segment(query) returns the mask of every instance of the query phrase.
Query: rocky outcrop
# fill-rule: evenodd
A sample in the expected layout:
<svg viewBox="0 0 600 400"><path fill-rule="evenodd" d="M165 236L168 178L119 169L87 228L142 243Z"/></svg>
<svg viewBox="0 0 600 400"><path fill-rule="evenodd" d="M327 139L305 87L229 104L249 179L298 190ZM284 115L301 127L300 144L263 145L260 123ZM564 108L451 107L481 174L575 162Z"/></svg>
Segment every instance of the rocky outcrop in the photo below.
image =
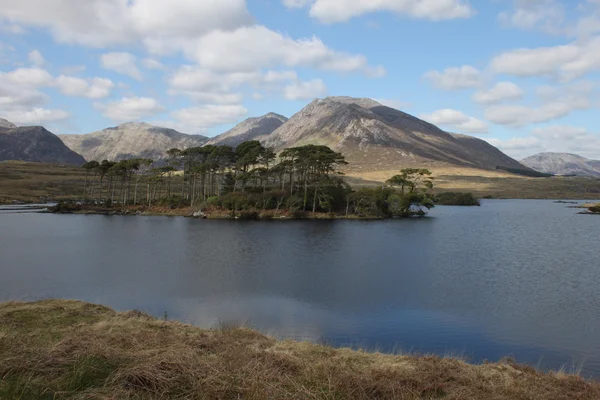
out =
<svg viewBox="0 0 600 400"><path fill-rule="evenodd" d="M583 176L600 177L600 160L592 160L578 155L566 153L557 153L545 152L523 159L521 162L534 170L545 173L557 175L572 175Z"/></svg>
<svg viewBox="0 0 600 400"><path fill-rule="evenodd" d="M264 141L267 137L269 135L284 124L288 119L281 115L274 113L270 113L260 117L247 119L230 130L209 140L206 144L217 145L228 145L234 147L245 141L256 140L260 140Z"/></svg>
<svg viewBox="0 0 600 400"><path fill-rule="evenodd" d="M3 123L2 127L0 127L0 161L13 160L32 162L38 162L82 165L86 162L83 157L69 149L58 137L41 126L19 127Z"/></svg>
<svg viewBox="0 0 600 400"><path fill-rule="evenodd" d="M0 128L5 128L10 129L18 127L14 124L5 119L1 118L0 119Z"/></svg>
<svg viewBox="0 0 600 400"><path fill-rule="evenodd" d="M183 149L203 145L208 138L200 135L187 135L171 129L154 126L146 123L126 123L115 127L111 127L95 133L76 135L59 135L60 139L70 148L82 155L88 161L94 160L98 161L107 160L116 161L134 158L148 158L156 160L165 157L167 151L173 148Z"/></svg>

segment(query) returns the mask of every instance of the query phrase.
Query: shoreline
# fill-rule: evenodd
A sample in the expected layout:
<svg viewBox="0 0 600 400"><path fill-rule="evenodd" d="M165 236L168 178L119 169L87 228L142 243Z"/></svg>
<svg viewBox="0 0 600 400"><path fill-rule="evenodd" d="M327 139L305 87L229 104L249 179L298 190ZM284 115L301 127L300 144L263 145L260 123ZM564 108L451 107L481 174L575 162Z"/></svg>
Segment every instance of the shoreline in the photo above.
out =
<svg viewBox="0 0 600 400"><path fill-rule="evenodd" d="M71 398L185 398L322 399L380 399L385 398L426 399L443 398L452 399L475 398L513 399L517 398L600 399L600 382L561 372L543 372L507 359L496 363L471 364L458 359L424 355L392 355L338 348L291 340L280 341L250 329L228 326L205 330L175 321L159 320L138 311L116 312L106 307L77 301L48 300L34 303L0 303L0 391L0 397L5 399L50 397Z"/></svg>

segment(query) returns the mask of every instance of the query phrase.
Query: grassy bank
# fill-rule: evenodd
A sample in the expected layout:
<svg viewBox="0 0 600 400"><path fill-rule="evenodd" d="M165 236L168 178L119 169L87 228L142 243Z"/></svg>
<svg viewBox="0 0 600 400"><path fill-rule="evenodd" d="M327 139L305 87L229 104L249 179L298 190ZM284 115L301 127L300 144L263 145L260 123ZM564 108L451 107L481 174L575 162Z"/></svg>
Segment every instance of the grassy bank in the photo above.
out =
<svg viewBox="0 0 600 400"><path fill-rule="evenodd" d="M175 398L198 399L500 399L600 399L600 384L586 381L578 377L557 373L542 373L531 368L507 363L472 365L459 360L434 357L398 356L372 354L291 341L277 341L247 329L227 328L209 331L178 323L154 319L138 312L117 313L105 307L72 301L46 301L35 303L0 303L0 399L147 399Z"/></svg>

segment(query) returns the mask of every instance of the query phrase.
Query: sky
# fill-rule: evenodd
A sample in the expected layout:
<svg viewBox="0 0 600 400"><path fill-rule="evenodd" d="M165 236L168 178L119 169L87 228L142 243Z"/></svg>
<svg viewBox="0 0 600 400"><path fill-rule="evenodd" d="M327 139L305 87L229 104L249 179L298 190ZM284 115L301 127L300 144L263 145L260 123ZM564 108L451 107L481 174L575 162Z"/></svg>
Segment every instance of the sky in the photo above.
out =
<svg viewBox="0 0 600 400"><path fill-rule="evenodd" d="M130 121L144 121L188 133L216 136L246 118L274 112L290 117L315 98L339 95L370 98L436 124L447 131L479 136L517 159L544 151L569 152L600 160L600 0L147 0L0 0L0 117L20 125L43 125L55 133L89 133Z"/></svg>

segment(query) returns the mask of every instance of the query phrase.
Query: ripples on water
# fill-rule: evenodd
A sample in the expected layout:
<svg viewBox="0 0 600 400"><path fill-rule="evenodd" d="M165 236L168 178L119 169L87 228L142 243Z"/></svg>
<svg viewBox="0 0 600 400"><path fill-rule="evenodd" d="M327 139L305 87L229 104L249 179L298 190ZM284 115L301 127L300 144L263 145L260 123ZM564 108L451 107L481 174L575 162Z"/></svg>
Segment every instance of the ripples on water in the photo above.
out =
<svg viewBox="0 0 600 400"><path fill-rule="evenodd" d="M475 361L497 360L507 355L541 368L580 370L585 376L600 376L600 254L597 250L598 218L578 214L576 210L548 201L510 201L485 201L480 208L437 207L426 220L354 221L282 221L260 222L187 220L182 218L57 215L44 214L4 215L0 216L0 300L31 300L45 298L72 298L101 303L120 309L141 309L158 316L168 315L206 328L223 322L246 321L253 327L280 336L369 349L460 355Z"/></svg>

